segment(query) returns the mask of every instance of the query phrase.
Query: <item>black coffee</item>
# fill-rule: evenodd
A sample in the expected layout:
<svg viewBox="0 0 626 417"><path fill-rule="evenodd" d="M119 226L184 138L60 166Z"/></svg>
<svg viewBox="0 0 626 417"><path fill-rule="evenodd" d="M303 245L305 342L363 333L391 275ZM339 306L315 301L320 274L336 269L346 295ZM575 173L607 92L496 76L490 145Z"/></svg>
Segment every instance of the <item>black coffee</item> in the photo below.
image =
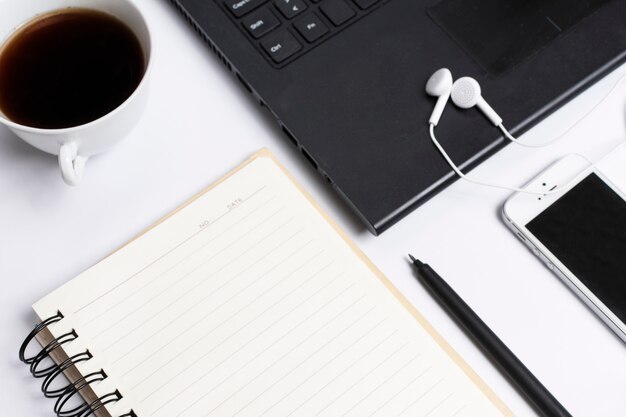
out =
<svg viewBox="0 0 626 417"><path fill-rule="evenodd" d="M137 37L123 22L105 13L84 9L68 9L36 19L17 32L0 51L0 109L10 120L26 126L52 129L76 126L95 120L113 110L127 99L137 87L144 75L144 55Z"/></svg>

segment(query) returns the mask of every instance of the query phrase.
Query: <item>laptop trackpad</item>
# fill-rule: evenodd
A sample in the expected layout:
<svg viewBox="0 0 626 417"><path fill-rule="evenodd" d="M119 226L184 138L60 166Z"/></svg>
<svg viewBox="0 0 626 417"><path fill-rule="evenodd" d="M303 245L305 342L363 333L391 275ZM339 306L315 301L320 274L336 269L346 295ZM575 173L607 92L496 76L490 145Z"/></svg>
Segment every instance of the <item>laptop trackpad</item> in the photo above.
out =
<svg viewBox="0 0 626 417"><path fill-rule="evenodd" d="M443 0L428 10L429 15L485 69L494 76L502 74L529 57L563 33L612 0Z"/></svg>

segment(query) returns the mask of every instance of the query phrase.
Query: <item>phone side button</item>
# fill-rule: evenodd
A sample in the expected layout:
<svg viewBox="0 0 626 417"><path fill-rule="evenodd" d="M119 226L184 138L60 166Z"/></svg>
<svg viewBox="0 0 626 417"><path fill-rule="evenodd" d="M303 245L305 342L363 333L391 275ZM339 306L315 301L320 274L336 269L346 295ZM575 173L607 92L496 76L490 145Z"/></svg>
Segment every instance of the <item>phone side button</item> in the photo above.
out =
<svg viewBox="0 0 626 417"><path fill-rule="evenodd" d="M536 248L531 249L535 255L551 270L553 271L555 268L551 261Z"/></svg>

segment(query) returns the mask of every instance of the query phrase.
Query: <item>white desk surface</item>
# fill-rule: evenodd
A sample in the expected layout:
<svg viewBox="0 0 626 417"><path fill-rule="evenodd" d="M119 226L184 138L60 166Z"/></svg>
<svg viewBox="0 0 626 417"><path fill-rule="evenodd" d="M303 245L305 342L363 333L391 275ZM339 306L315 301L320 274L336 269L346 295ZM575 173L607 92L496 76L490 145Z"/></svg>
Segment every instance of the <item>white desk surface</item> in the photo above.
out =
<svg viewBox="0 0 626 417"><path fill-rule="evenodd" d="M153 25L156 55L149 106L138 127L119 147L88 162L84 183L75 189L62 184L55 158L31 148L2 127L0 131L0 369L0 408L5 416L51 417L53 401L43 399L38 385L17 358L18 347L35 320L29 305L92 265L263 146L269 148L429 320L518 416L534 416L534 412L414 279L405 255L410 251L435 267L533 372L575 416L626 416L626 347L585 306L506 229L499 214L507 193L457 182L381 236L375 238L364 229L251 98L165 0L136 0ZM478 178L493 178L519 186L557 158L574 151L597 154L626 137L626 83L597 111L553 146L536 150L509 146L471 173ZM626 64L526 134L522 139L542 141L560 132L592 107L626 71ZM0 0L0 9L8 7L9 0Z"/></svg>

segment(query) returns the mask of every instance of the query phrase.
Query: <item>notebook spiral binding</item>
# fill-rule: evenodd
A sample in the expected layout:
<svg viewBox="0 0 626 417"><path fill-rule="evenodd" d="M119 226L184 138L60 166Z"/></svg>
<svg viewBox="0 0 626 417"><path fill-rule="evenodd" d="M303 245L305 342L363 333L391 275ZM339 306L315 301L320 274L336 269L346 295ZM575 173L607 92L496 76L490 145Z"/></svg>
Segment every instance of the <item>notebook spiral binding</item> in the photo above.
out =
<svg viewBox="0 0 626 417"><path fill-rule="evenodd" d="M88 361L93 358L92 354L87 350L69 357L59 364L53 361L51 356L52 352L66 344L76 340L79 336L74 329L55 338L46 345L35 355L27 356L26 351L34 339L50 325L61 321L65 317L59 310L55 315L48 318L35 326L25 339L19 350L19 359L30 367L31 374L36 378L43 378L41 390L46 398L57 398L53 409L57 417L86 417L96 415L96 411L104 408L108 404L115 403L123 398L118 390L104 395L89 403L83 401L83 404L69 408L74 404L71 400L83 389L93 384L107 379L107 374L103 369L85 375L61 388L53 388L54 381L67 370L78 363ZM115 417L138 417L134 410ZM46 359L50 359L53 364L45 367Z"/></svg>

